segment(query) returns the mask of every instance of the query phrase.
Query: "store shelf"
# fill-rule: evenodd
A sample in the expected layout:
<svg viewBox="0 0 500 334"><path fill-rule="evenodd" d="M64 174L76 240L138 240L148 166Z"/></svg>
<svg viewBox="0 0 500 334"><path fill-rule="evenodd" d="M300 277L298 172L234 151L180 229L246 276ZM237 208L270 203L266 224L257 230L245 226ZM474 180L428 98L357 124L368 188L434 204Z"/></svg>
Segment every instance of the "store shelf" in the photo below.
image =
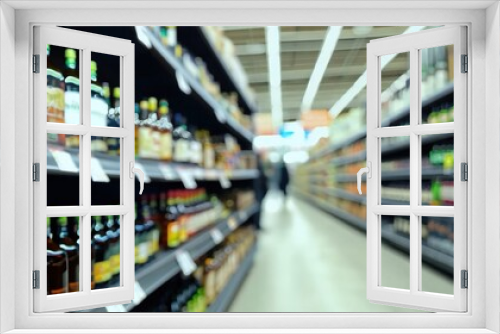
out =
<svg viewBox="0 0 500 334"><path fill-rule="evenodd" d="M227 76L227 80L231 83L233 88L237 91L246 109L252 114L257 112L257 106L254 99L250 96L247 89L242 86L240 81L236 80L225 60L221 57L219 53L216 49L213 43L211 38L209 37L205 27L194 27L202 36L203 40L206 44L206 49L209 53L208 57L209 56L215 58L220 66L223 70L223 73Z"/></svg>
<svg viewBox="0 0 500 334"><path fill-rule="evenodd" d="M136 158L135 160L140 166L148 177L153 180L178 182L182 181L180 174L187 171L195 180L204 181L219 181L224 178L231 180L238 180L253 179L258 176L258 169L252 169L231 170L207 169L201 168L192 164L170 163L160 161ZM106 174L111 177L120 177L120 171L119 158L104 154L93 153L93 157L97 158L101 164ZM77 175L78 171L66 171L60 169L53 156L53 152L60 149L56 147L52 148L49 146L47 157L47 169L49 174L68 175ZM79 157L78 150L63 150L70 154L76 166L79 166Z"/></svg>
<svg viewBox="0 0 500 334"><path fill-rule="evenodd" d="M344 148L352 144L357 141L362 139L366 137L366 131L364 130L354 134L343 141L339 143L331 145L321 150L315 154L310 157L310 160L318 159L328 154L330 154L342 148ZM454 90L454 84L450 83L438 92L430 96L422 101L422 110L445 98L453 94ZM385 119L382 123L382 127L386 127L398 122L409 115L409 106L408 106L395 113L389 117ZM364 160L364 157L357 160L351 162L354 162Z"/></svg>
<svg viewBox="0 0 500 334"><path fill-rule="evenodd" d="M295 194L299 197L327 212L339 218L349 224L361 230L366 231L366 226L365 221L357 217L325 203L320 200L314 198L309 194L303 192L295 188L292 188ZM423 244L422 247L422 259L425 263L429 264L442 271L449 274L453 274L453 256L440 251ZM398 234L388 225L382 229L382 239L394 247L399 249L409 254L409 238L403 236Z"/></svg>
<svg viewBox="0 0 500 334"><path fill-rule="evenodd" d="M186 251L194 261L201 257L217 245L212 235L212 230L218 229L223 236L225 237L246 221L259 210L259 206L256 203L249 208L233 213L229 217L222 219L212 227L200 233L189 240L181 246L173 250L163 251L157 254L153 260L141 267L136 269L135 275L136 283L136 288L144 292L136 295L150 295L162 285L176 275L182 271L177 260L176 255L178 251ZM143 300L136 300L131 303L123 305L122 311L130 311ZM86 312L113 312L113 307L109 308L101 308L83 311Z"/></svg>
<svg viewBox="0 0 500 334"><path fill-rule="evenodd" d="M438 178L442 180L453 180L454 178L453 173L450 173L438 168L426 168L422 170L422 179L427 180L431 179ZM382 181L388 181L409 180L410 175L409 169L402 169L398 170L385 171L381 173ZM336 182L342 183L349 182L357 182L357 174L336 174L335 177ZM365 180L367 176L363 175L363 180Z"/></svg>
<svg viewBox="0 0 500 334"><path fill-rule="evenodd" d="M230 132L252 144L253 134L238 123L226 110L202 85L185 67L183 63L175 56L171 50L164 46L155 34L149 29L146 28L142 30L144 34L151 42L153 48L165 62L166 65L170 67L174 71L176 75L183 77L184 79L195 93L212 109L216 118L221 124L226 124Z"/></svg>
<svg viewBox="0 0 500 334"><path fill-rule="evenodd" d="M248 253L239 266L237 270L233 275L225 287L220 294L212 304L208 307L206 312L226 312L228 309L235 296L245 279L249 271L252 267L257 248L256 244L254 244Z"/></svg>

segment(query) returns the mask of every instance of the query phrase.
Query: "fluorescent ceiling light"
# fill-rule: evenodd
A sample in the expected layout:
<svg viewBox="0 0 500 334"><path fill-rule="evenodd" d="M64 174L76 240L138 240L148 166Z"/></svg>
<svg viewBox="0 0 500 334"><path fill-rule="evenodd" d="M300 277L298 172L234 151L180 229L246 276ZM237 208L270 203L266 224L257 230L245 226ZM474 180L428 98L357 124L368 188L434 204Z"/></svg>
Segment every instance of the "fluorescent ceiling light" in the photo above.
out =
<svg viewBox="0 0 500 334"><path fill-rule="evenodd" d="M148 49L151 49L152 47L152 43L149 38L145 31L147 28L143 26L136 26L135 29L137 37Z"/></svg>
<svg viewBox="0 0 500 334"><path fill-rule="evenodd" d="M283 121L282 93L281 88L281 70L279 26L268 26L266 29L266 34L267 56L268 64L269 86L271 105L271 111L273 123L274 126L280 126Z"/></svg>
<svg viewBox="0 0 500 334"><path fill-rule="evenodd" d="M333 27L329 27L326 34L322 48L319 55L312 74L309 80L301 105L301 111L303 112L311 110L313 102L317 93L323 77L331 58L333 55L335 48L343 27L341 26L335 26Z"/></svg>
<svg viewBox="0 0 500 334"><path fill-rule="evenodd" d="M359 93L366 87L367 81L367 71L365 70L364 72L355 82L344 94L332 107L329 111L334 117L340 114ZM412 26L405 30L402 34L407 34L417 32L423 30L426 26ZM395 58L398 54L386 55L388 56L383 57L383 62L381 62L381 69L382 69Z"/></svg>

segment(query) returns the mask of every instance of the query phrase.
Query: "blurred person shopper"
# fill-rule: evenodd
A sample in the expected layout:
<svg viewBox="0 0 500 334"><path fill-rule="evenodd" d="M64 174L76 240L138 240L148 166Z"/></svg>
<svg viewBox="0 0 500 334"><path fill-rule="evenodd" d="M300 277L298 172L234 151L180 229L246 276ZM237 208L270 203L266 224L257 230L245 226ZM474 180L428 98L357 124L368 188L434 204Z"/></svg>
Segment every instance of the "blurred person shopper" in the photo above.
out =
<svg viewBox="0 0 500 334"><path fill-rule="evenodd" d="M261 206L263 200L267 193L268 189L268 183L261 158L258 155L257 160L257 165L258 175L254 182L254 187L255 195L258 205ZM254 221L253 219L254 224L257 229L261 229L260 218L261 220L261 210L259 210L257 214L254 215Z"/></svg>
<svg viewBox="0 0 500 334"><path fill-rule="evenodd" d="M279 189L284 193L282 194L286 197L287 195L287 189L289 181L289 175L288 170L285 163L283 161L278 168L278 175L279 179L278 181Z"/></svg>

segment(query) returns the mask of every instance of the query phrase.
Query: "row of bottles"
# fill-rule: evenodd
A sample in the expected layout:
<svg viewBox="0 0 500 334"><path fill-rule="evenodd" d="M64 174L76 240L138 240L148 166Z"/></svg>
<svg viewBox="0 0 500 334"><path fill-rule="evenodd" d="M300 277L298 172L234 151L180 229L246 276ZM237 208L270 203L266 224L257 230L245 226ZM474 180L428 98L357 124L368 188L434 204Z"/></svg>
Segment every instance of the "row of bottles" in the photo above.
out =
<svg viewBox="0 0 500 334"><path fill-rule="evenodd" d="M47 122L71 124L81 124L80 113L80 74L78 68L78 51L73 49L64 49L64 69L60 69L52 60L51 51L60 47L47 45ZM98 66L95 61L91 61L91 126L120 127L120 88L115 86L112 90L107 82L100 83L98 79ZM92 137L92 151L108 152L119 155L119 139L115 138ZM62 134L49 134L48 138L50 142L72 148L79 146L79 136L66 136Z"/></svg>
<svg viewBox="0 0 500 334"><path fill-rule="evenodd" d="M205 189L201 188L192 190L180 189L142 195L136 206L136 265L145 264L160 248L169 249L176 248L201 230L211 225L222 216L222 206L219 200L214 196L209 197Z"/></svg>
<svg viewBox="0 0 500 334"><path fill-rule="evenodd" d="M57 218L47 218L47 294L56 294L80 291L80 263L78 217L59 217ZM91 289L98 289L110 286L110 281L114 278L119 277L120 271L120 223L119 216L110 216L104 217L96 216L91 218L92 233L91 248L92 269L91 284Z"/></svg>

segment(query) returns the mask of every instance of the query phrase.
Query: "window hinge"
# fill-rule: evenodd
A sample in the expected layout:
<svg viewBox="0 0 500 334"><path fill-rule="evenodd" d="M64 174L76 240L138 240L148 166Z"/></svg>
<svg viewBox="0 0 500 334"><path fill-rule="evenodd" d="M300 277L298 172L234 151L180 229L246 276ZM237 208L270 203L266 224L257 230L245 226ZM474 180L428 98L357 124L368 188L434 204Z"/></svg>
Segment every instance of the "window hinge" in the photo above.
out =
<svg viewBox="0 0 500 334"><path fill-rule="evenodd" d="M468 164L466 163L461 163L461 181L468 181Z"/></svg>
<svg viewBox="0 0 500 334"><path fill-rule="evenodd" d="M461 288L463 289L467 289L468 287L468 271L466 270L461 270Z"/></svg>
<svg viewBox="0 0 500 334"><path fill-rule="evenodd" d="M34 54L33 57L33 73L39 73L40 71L40 55L36 54Z"/></svg>
<svg viewBox="0 0 500 334"><path fill-rule="evenodd" d="M38 182L40 181L40 164L38 163L34 163L33 166L33 181Z"/></svg>
<svg viewBox="0 0 500 334"><path fill-rule="evenodd" d="M33 289L40 289L40 271L38 270L34 270L33 273L33 278L32 276L33 282Z"/></svg>
<svg viewBox="0 0 500 334"><path fill-rule="evenodd" d="M461 73L468 73L468 56L466 55L461 55Z"/></svg>

